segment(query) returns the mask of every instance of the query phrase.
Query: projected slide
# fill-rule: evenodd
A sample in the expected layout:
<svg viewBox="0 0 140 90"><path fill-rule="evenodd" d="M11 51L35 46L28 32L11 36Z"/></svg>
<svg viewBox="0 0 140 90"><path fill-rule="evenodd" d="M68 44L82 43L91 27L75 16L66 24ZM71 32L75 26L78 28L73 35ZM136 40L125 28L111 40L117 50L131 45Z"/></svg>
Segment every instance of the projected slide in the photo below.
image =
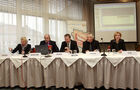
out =
<svg viewBox="0 0 140 90"><path fill-rule="evenodd" d="M133 42L137 41L136 36L137 38L136 33L136 7L135 3L113 3L109 4L96 4L94 7L95 23L95 33L96 39L100 41L100 38L104 38L104 42L109 42L112 38L113 40L113 36L114 32L118 31L122 33L123 35L123 37L121 38L125 39L125 41L129 42Z"/></svg>

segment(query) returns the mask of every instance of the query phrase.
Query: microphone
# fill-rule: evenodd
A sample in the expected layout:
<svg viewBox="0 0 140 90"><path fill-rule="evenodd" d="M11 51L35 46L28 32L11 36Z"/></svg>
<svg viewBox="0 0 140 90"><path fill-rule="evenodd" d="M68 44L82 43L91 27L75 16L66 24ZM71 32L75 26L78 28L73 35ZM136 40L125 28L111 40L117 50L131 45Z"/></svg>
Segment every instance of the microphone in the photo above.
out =
<svg viewBox="0 0 140 90"><path fill-rule="evenodd" d="M24 54L23 57L29 57L25 55L27 54Z"/></svg>
<svg viewBox="0 0 140 90"><path fill-rule="evenodd" d="M100 55L102 56L107 56L105 53L105 48L103 48L103 54ZM103 42L103 38L101 38L102 44Z"/></svg>
<svg viewBox="0 0 140 90"><path fill-rule="evenodd" d="M103 42L103 38L101 38L102 43Z"/></svg>
<svg viewBox="0 0 140 90"><path fill-rule="evenodd" d="M29 37L28 42L28 44L31 44L31 39Z"/></svg>

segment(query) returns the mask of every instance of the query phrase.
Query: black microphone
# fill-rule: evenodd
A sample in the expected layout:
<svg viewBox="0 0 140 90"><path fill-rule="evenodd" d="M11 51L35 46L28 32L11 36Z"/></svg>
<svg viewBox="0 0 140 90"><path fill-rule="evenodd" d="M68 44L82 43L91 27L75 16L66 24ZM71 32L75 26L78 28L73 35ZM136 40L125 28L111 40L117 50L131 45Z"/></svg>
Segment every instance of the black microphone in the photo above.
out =
<svg viewBox="0 0 140 90"><path fill-rule="evenodd" d="M102 43L103 42L103 38L101 38Z"/></svg>
<svg viewBox="0 0 140 90"><path fill-rule="evenodd" d="M102 56L107 56L105 53L105 48L103 48L103 54L100 55ZM101 38L102 44L103 42L103 38Z"/></svg>
<svg viewBox="0 0 140 90"><path fill-rule="evenodd" d="M30 45L31 43L31 39L29 37L28 42Z"/></svg>
<svg viewBox="0 0 140 90"><path fill-rule="evenodd" d="M27 56L26 56L25 52L23 56L24 57L29 57Z"/></svg>

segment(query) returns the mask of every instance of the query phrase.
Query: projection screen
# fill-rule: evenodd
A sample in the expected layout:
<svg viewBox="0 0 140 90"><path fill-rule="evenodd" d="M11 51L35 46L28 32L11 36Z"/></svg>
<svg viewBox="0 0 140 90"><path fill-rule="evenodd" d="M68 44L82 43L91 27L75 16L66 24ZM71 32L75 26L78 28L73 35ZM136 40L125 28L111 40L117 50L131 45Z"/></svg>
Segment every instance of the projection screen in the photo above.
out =
<svg viewBox="0 0 140 90"><path fill-rule="evenodd" d="M118 31L122 33L122 39L123 39L127 42L137 42L137 36L136 19L136 3L134 2L130 2L132 3L116 3L100 4L95 4L94 7L94 11L95 27L95 36L96 40L97 40L101 42L101 38L103 38L103 41L106 42L110 42L110 40L114 38L113 35L114 37L114 32L117 32Z"/></svg>

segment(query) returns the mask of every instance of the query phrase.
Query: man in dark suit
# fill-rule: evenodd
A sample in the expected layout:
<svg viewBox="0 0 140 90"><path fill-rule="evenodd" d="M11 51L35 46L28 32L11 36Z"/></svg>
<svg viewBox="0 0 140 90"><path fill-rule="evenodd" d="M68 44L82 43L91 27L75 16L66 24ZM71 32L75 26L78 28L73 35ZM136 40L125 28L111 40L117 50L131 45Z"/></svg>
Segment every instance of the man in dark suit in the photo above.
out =
<svg viewBox="0 0 140 90"><path fill-rule="evenodd" d="M27 43L29 42L27 41L26 37L21 37L21 44L18 44L15 49L9 48L9 51L13 53L17 52L17 50L19 54L28 54L29 53L31 49L31 45Z"/></svg>
<svg viewBox="0 0 140 90"><path fill-rule="evenodd" d="M93 35L92 34L88 34L87 39L84 43L83 41L83 45L82 52L85 53L90 51L94 51L98 49L100 52L100 49L99 42L95 40Z"/></svg>
<svg viewBox="0 0 140 90"><path fill-rule="evenodd" d="M70 34L65 34L64 39L65 37L65 41L62 42L60 51L63 52L70 52L74 50L76 50L78 54L79 50L77 44L77 42L73 40L71 40L71 38Z"/></svg>
<svg viewBox="0 0 140 90"><path fill-rule="evenodd" d="M50 39L50 35L49 34L45 34L47 35L44 35L44 39L46 39L42 41L41 40L40 45L45 45L50 46L52 47L47 49L51 49L53 54L53 52L59 52L59 50L57 46L55 41L53 41Z"/></svg>

